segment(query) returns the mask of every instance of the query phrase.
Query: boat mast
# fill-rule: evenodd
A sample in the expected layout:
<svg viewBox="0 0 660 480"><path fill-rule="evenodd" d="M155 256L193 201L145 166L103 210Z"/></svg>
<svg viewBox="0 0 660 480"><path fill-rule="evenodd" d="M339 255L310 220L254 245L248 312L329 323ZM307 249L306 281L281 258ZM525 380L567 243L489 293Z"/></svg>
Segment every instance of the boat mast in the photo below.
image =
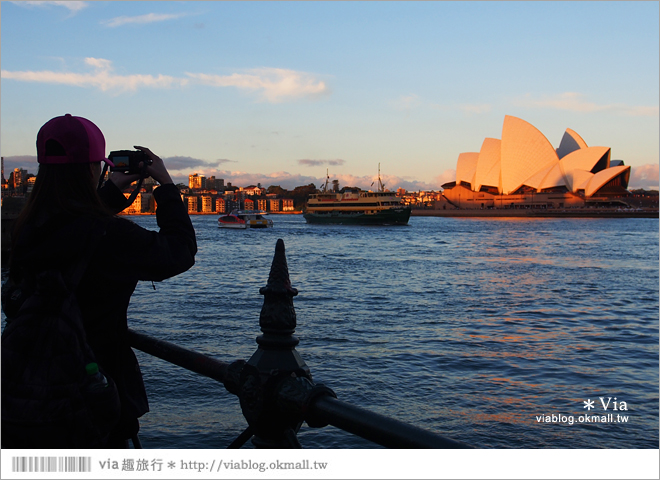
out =
<svg viewBox="0 0 660 480"><path fill-rule="evenodd" d="M325 184L322 190L323 193L326 193L327 191L328 184L329 180L329 170L327 169L326 175L326 179Z"/></svg>
<svg viewBox="0 0 660 480"><path fill-rule="evenodd" d="M378 191L380 192L384 192L384 186L381 180L380 171L380 162L378 165Z"/></svg>

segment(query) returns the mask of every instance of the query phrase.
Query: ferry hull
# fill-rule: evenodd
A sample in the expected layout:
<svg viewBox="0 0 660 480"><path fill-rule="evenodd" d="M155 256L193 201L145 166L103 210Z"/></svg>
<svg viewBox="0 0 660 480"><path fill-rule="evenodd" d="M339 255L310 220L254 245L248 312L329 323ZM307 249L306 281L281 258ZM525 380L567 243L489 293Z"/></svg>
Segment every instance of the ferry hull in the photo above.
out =
<svg viewBox="0 0 660 480"><path fill-rule="evenodd" d="M367 214L362 212L336 211L320 213L316 212L307 212L302 215L309 224L332 224L355 225L407 225L411 212L410 208L393 210L383 211L372 214Z"/></svg>

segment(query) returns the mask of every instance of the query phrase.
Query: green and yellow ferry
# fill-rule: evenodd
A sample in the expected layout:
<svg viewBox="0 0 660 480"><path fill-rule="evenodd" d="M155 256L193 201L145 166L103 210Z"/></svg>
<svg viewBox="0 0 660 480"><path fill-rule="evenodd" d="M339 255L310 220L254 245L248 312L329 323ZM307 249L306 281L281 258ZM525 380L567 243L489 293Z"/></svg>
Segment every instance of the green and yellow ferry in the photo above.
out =
<svg viewBox="0 0 660 480"><path fill-rule="evenodd" d="M310 195L305 207L304 217L307 223L314 224L374 225L407 225L411 212L411 207L402 204L402 199L393 192L386 191L381 181L379 171L378 184L378 191L362 191L358 189L345 189L341 193L338 188L338 183L335 179L333 190L328 191L328 176L325 185L320 192Z"/></svg>

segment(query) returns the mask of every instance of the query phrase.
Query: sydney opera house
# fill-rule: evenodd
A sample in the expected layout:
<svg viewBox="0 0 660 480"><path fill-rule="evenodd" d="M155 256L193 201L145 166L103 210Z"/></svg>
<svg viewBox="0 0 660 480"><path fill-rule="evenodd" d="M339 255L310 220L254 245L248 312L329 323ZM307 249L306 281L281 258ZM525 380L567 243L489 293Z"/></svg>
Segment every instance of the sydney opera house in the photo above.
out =
<svg viewBox="0 0 660 480"><path fill-rule="evenodd" d="M627 190L631 166L625 166L621 160L611 161L611 148L599 146L591 147L573 130L567 129L562 138L559 147L555 149L543 134L528 122L512 116L505 116L501 139L485 138L479 152L460 153L456 169L456 180L442 186L445 199L455 207L463 209L527 207L544 208L578 207L600 204L612 204L615 199L630 194Z"/></svg>

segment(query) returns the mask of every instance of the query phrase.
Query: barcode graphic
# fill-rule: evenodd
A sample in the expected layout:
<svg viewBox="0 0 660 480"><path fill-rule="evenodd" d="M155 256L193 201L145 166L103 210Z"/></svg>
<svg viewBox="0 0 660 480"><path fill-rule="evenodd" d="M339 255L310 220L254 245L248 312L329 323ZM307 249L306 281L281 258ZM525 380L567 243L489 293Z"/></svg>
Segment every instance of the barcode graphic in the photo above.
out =
<svg viewBox="0 0 660 480"><path fill-rule="evenodd" d="M91 472L91 457L12 457L12 472Z"/></svg>

